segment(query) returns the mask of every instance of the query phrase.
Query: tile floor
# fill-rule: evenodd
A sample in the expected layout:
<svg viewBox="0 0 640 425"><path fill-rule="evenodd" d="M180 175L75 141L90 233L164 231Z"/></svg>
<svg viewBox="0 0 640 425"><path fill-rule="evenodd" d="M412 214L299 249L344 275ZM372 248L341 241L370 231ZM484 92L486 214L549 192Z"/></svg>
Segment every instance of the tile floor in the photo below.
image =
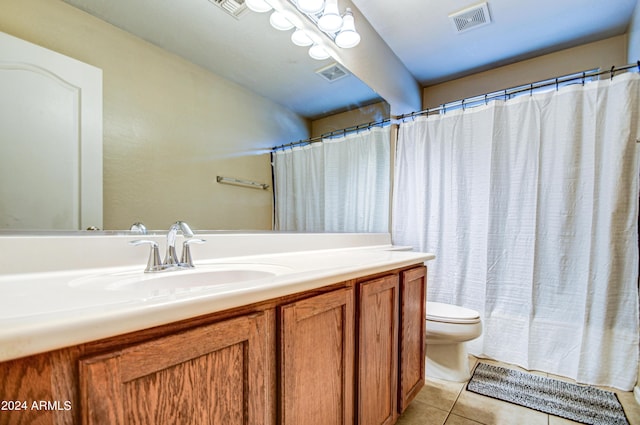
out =
<svg viewBox="0 0 640 425"><path fill-rule="evenodd" d="M578 423L499 400L466 391L466 383L455 383L434 379L427 379L426 385L399 419L396 425L569 425ZM640 425L640 405L636 402L632 392L624 392L608 388L602 388L616 392L631 425ZM484 359L481 361L506 367L522 370L516 366L500 363ZM568 379L544 373L538 374L561 380ZM472 357L470 363L473 370L478 360Z"/></svg>

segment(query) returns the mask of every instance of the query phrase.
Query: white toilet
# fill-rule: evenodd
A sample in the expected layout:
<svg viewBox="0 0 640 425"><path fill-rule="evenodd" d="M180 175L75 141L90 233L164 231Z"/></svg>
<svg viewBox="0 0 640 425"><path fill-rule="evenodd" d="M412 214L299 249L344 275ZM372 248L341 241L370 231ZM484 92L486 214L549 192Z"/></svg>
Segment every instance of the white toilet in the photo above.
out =
<svg viewBox="0 0 640 425"><path fill-rule="evenodd" d="M470 376L469 362L465 343L480 336L482 332L481 320L478 311L454 305L435 302L426 302L426 377L437 378L451 381L462 382L469 380Z"/></svg>

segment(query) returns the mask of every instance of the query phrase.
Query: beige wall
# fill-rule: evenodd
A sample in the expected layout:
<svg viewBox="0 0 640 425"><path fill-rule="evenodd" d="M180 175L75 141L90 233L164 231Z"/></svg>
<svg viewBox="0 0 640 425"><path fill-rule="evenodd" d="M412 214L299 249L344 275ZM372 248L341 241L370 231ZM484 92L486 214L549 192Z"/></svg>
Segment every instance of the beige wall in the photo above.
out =
<svg viewBox="0 0 640 425"><path fill-rule="evenodd" d="M268 147L308 137L308 122L295 114L237 85L74 8L59 0L0 0L0 30L103 69L104 129L104 229L122 229L137 221L143 221L150 229L164 229L177 219L186 220L195 229L272 229L272 192L223 185L215 182L216 174L272 184Z"/></svg>
<svg viewBox="0 0 640 425"><path fill-rule="evenodd" d="M384 102L379 102L353 110L347 111L312 121L311 124L311 137L317 137L330 132L368 123L377 122L390 117L390 107L388 103Z"/></svg>
<svg viewBox="0 0 640 425"><path fill-rule="evenodd" d="M440 84L423 88L423 108L433 108L445 103L508 88L595 68L608 69L614 65L619 66L627 63L627 35L622 35L600 41L583 45L497 68Z"/></svg>
<svg viewBox="0 0 640 425"><path fill-rule="evenodd" d="M640 1L636 1L636 5L629 28L627 33L628 39L628 56L627 63L634 63L640 60Z"/></svg>

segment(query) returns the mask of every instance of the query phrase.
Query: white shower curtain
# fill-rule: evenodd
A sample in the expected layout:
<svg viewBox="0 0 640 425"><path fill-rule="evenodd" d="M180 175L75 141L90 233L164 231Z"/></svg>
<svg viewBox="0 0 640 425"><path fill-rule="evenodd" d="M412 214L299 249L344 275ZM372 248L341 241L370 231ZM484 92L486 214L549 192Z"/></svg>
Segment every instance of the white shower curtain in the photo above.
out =
<svg viewBox="0 0 640 425"><path fill-rule="evenodd" d="M389 128L374 128L369 130L292 149L285 149L274 152L275 226L276 230L315 232L388 232L389 224L390 172L390 145Z"/></svg>
<svg viewBox="0 0 640 425"><path fill-rule="evenodd" d="M640 75L627 73L608 80L569 86L553 92L522 96L508 101L497 101L477 108L418 119L400 125L395 174L392 232L394 243L437 254L429 269L428 299L465 306L482 312L483 336L468 345L473 354L572 378L580 382L632 389L637 377L638 351L638 150L640 111Z"/></svg>

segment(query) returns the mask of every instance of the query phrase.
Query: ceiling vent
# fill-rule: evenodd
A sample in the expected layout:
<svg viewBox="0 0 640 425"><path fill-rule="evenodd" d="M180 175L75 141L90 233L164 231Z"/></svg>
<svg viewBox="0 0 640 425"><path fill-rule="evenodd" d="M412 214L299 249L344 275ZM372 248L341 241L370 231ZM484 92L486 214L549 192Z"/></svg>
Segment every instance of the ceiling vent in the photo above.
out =
<svg viewBox="0 0 640 425"><path fill-rule="evenodd" d="M336 63L334 63L317 70L316 73L329 82L333 82L341 78L343 78L349 75L349 72L343 67Z"/></svg>
<svg viewBox="0 0 640 425"><path fill-rule="evenodd" d="M245 3L245 0L208 0L212 3L218 6L227 13L237 19L247 11L248 9Z"/></svg>
<svg viewBox="0 0 640 425"><path fill-rule="evenodd" d="M475 28L489 24L491 21L488 8L488 4L486 2L466 8L457 12L450 14L449 17L456 32L459 33Z"/></svg>

